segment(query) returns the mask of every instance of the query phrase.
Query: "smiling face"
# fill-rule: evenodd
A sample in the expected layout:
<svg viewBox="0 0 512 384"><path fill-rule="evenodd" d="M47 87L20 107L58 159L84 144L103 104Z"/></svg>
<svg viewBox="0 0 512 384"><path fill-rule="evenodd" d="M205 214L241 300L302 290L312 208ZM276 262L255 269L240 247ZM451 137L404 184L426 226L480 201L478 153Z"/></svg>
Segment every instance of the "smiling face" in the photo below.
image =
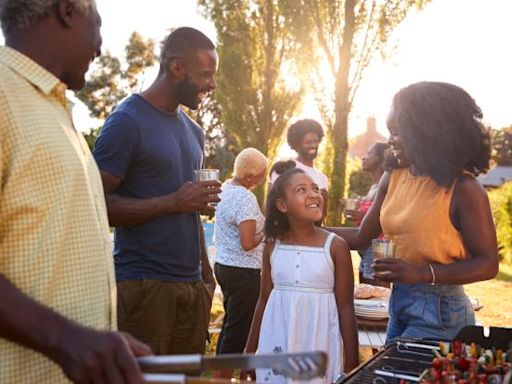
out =
<svg viewBox="0 0 512 384"><path fill-rule="evenodd" d="M318 147L320 142L318 135L311 132L304 135L302 139L299 143L296 149L299 155L304 159L309 161L313 161L317 156L318 151Z"/></svg>
<svg viewBox="0 0 512 384"><path fill-rule="evenodd" d="M397 128L396 120L397 114L394 108L392 107L388 115L387 122L387 128L390 133L389 144L392 148L393 154L396 159L401 167L405 167L411 164L411 160L405 151L402 139L399 134Z"/></svg>
<svg viewBox="0 0 512 384"><path fill-rule="evenodd" d="M206 97L208 93L216 89L215 75L217 71L218 56L215 50L200 50L191 58L186 66L185 77L176 84L176 97L178 102L193 110L197 110L201 103Z"/></svg>
<svg viewBox="0 0 512 384"><path fill-rule="evenodd" d="M323 200L318 186L309 176L302 172L298 172L290 177L285 188L285 199L279 199L276 203L279 210L287 215L292 222L296 220L305 221L317 222L322 219Z"/></svg>

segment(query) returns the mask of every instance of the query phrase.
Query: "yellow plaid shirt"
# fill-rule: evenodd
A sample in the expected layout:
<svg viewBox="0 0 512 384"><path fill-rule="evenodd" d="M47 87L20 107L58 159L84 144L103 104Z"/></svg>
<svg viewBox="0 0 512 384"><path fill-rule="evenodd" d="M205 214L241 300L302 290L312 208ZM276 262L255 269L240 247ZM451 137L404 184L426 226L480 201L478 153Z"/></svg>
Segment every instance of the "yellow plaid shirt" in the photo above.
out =
<svg viewBox="0 0 512 384"><path fill-rule="evenodd" d="M66 87L59 79L24 55L7 47L0 48L0 273L24 293L78 323L98 329L115 329L115 283L106 209L101 179L97 167L82 135L74 129L65 95ZM67 382L59 367L42 355L0 338L0 383L56 383Z"/></svg>

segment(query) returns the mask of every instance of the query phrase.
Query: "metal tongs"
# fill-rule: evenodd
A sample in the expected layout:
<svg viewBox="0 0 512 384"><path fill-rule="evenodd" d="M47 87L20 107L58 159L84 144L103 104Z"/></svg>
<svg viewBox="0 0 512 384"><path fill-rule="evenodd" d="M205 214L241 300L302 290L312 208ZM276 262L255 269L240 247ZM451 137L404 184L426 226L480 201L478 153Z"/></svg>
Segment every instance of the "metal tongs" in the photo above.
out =
<svg viewBox="0 0 512 384"><path fill-rule="evenodd" d="M213 383L217 381L199 378L187 378L185 374L189 372L195 372L209 370L222 370L237 369L252 370L258 368L267 368L275 370L284 376L296 380L306 380L321 376L325 374L327 363L327 355L323 352L304 352L300 353L286 353L261 355L245 354L232 354L218 355L214 357L206 357L198 354L190 355L172 355L150 356L141 357L137 359L141 370L145 373L144 377L147 383L195 383L206 382ZM153 374L163 372L167 374Z"/></svg>
<svg viewBox="0 0 512 384"><path fill-rule="evenodd" d="M375 374L383 376L406 380L414 382L419 382L419 377L420 379L421 372L403 370L394 368L394 366L386 365L381 368L374 370Z"/></svg>

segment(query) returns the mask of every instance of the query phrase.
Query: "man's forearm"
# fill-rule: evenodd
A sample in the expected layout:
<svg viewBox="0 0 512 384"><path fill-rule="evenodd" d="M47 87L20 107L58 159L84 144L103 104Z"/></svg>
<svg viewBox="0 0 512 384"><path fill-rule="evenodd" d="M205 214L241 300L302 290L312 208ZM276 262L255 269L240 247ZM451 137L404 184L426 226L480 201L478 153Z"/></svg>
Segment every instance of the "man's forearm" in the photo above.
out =
<svg viewBox="0 0 512 384"><path fill-rule="evenodd" d="M106 199L109 221L111 226L127 226L140 224L175 212L179 212L179 208L174 194L150 198L136 198L124 197L113 193L106 195Z"/></svg>
<svg viewBox="0 0 512 384"><path fill-rule="evenodd" d="M58 347L61 342L62 336L67 329L74 326L74 323L66 318L41 304L23 293L8 280L4 276L0 275L0 337L7 339L11 341L42 353L51 359L55 360Z"/></svg>
<svg viewBox="0 0 512 384"><path fill-rule="evenodd" d="M215 281L212 269L210 264L206 247L205 237L204 230L201 223L200 224L199 232L200 236L200 242L201 260L202 280L207 284L211 284L215 285Z"/></svg>

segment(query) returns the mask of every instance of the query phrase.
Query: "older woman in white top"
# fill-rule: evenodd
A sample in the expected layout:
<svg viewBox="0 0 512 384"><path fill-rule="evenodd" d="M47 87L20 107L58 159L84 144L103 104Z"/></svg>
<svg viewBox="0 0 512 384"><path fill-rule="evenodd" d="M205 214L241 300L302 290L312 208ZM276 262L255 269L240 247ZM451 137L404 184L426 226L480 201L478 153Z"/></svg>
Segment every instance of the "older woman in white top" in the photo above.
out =
<svg viewBox="0 0 512 384"><path fill-rule="evenodd" d="M225 315L222 329L217 346L217 353L242 353L245 345L259 293L264 218L255 196L250 189L261 183L266 173L268 160L265 155L253 148L246 148L239 153L235 160L233 178L225 182L222 187L221 201L217 206L214 232L215 236L216 251L214 271L223 293Z"/></svg>

